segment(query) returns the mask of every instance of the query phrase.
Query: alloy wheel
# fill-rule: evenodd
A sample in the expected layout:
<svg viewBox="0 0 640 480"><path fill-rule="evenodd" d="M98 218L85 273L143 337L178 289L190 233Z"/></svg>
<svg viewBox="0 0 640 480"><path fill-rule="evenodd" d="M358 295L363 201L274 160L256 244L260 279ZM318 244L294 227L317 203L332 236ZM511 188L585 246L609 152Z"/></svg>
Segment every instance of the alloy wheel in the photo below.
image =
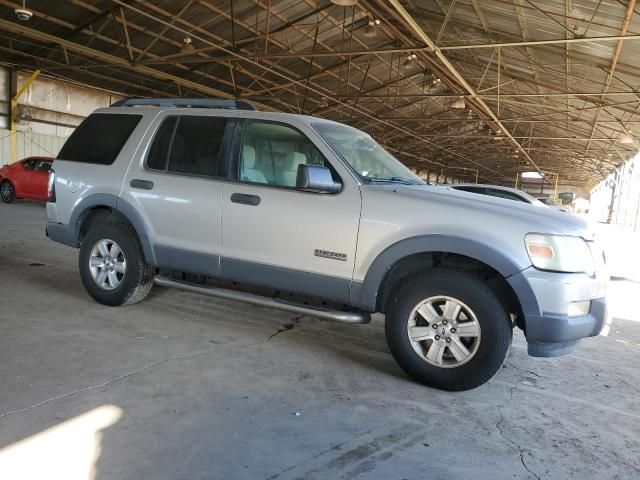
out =
<svg viewBox="0 0 640 480"><path fill-rule="evenodd" d="M89 266L92 277L98 286L105 290L114 290L120 285L125 275L127 266L124 253L118 244L112 240L108 239L101 239L92 248L89 261Z"/></svg>
<svg viewBox="0 0 640 480"><path fill-rule="evenodd" d="M412 346L415 351L423 360L432 365L441 368L453 368L458 367L470 361L478 351L481 335L481 327L474 313L469 307L459 300L448 296L435 296L425 299L415 306L409 317L407 333Z"/></svg>

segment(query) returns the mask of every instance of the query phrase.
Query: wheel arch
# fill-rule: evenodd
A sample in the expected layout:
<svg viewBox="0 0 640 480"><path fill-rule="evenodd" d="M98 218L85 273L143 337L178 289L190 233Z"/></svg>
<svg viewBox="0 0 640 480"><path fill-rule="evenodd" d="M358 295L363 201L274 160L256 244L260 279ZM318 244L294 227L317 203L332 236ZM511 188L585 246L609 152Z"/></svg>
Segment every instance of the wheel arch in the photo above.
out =
<svg viewBox="0 0 640 480"><path fill-rule="evenodd" d="M128 224L134 229L141 243L146 260L152 265L156 266L156 260L146 227L140 215L130 203L116 195L104 194L96 194L85 198L75 207L71 215L69 225L73 227L74 238L78 245L82 242L83 237L96 222L109 221Z"/></svg>
<svg viewBox="0 0 640 480"><path fill-rule="evenodd" d="M538 303L528 282L509 282L510 277L524 268L516 262L491 246L470 239L447 235L426 235L405 239L390 246L377 256L369 268L363 282L353 286L351 299L353 303L368 311L384 312L387 301L393 289L408 277L431 268L451 268L475 271L484 278L503 303L519 317L532 311L539 311Z"/></svg>

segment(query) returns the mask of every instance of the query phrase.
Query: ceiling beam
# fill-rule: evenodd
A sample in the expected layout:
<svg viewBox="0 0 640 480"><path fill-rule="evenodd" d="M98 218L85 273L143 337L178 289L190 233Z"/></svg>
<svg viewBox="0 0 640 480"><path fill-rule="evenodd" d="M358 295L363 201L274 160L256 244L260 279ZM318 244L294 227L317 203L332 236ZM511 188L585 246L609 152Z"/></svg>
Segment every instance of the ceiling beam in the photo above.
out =
<svg viewBox="0 0 640 480"><path fill-rule="evenodd" d="M478 95L473 88L464 78L434 42L424 31L402 5L399 0L389 0L389 3L393 6L400 16L407 24L417 37L425 44L430 47L444 67L449 71L480 107L490 118L497 128L504 133L513 144L529 161L534 168L542 173L539 166L537 164L515 138L514 139L509 130L503 125L493 111Z"/></svg>

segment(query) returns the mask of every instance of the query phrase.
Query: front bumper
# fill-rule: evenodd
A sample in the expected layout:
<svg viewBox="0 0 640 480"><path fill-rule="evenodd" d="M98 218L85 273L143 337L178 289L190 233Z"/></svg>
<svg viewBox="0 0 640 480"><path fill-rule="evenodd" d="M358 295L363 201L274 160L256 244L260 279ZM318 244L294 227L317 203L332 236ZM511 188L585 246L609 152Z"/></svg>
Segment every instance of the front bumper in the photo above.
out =
<svg viewBox="0 0 640 480"><path fill-rule="evenodd" d="M550 357L562 355L572 352L580 339L598 335L606 322L608 313L605 296L608 277L607 271L603 267L593 276L582 274L570 274L541 271L531 267L508 279L518 294L516 286L529 286L529 302L523 302L524 328L528 344L528 355L540 357ZM588 311L585 315L569 316L572 304L588 302Z"/></svg>
<svg viewBox="0 0 640 480"><path fill-rule="evenodd" d="M583 316L571 317L567 315L560 315L544 314L540 316L529 315L525 316L526 334L529 355L537 357L550 357L563 355L572 352L580 339L598 335L605 324L608 312L605 298L591 299L589 314Z"/></svg>

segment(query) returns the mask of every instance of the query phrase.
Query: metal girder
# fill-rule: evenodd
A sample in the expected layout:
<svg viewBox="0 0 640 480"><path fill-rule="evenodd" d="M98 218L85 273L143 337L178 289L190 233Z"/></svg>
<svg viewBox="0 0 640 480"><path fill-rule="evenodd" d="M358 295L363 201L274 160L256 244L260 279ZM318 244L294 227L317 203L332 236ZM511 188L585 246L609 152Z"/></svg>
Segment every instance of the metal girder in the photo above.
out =
<svg viewBox="0 0 640 480"><path fill-rule="evenodd" d="M618 42L612 58L611 63L602 94L603 99L608 90L614 75L618 60L624 41L624 37L628 29L634 10L636 4L636 0L630 0L628 4L623 23L621 27L620 36L621 37ZM597 109L596 118L591 134L592 138L594 136L597 128L598 120L602 110L602 107ZM591 140L587 145L585 152L585 154L588 154L591 144Z"/></svg>
<svg viewBox="0 0 640 480"><path fill-rule="evenodd" d="M133 65L125 59L56 37L38 30L32 29L23 25L19 25L0 18L0 27L8 31L30 37L30 38L44 42L57 44L65 47L70 51L76 52L90 57L99 59L124 68L142 73L153 77L171 81L177 84L190 89L211 95L224 98L233 98L233 95L226 92L196 83L174 75L144 66L137 66Z"/></svg>
<svg viewBox="0 0 640 480"><path fill-rule="evenodd" d="M432 49L433 52L442 64L455 78L459 83L470 95L474 100L489 117L491 121L495 124L496 128L503 132L513 144L527 159L536 170L541 171L537 164L515 138L511 134L507 128L503 125L493 111L478 95L473 88L458 71L428 35L424 31L398 0L389 0L389 2L414 32L419 39Z"/></svg>

